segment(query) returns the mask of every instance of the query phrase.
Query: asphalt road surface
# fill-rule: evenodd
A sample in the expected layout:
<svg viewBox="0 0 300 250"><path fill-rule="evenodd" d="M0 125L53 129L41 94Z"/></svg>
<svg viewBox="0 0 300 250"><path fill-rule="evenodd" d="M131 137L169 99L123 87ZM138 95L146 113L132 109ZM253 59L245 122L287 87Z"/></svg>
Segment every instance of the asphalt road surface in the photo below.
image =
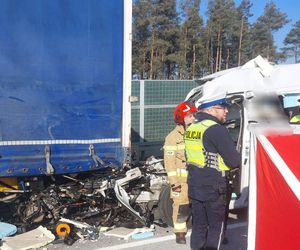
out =
<svg viewBox="0 0 300 250"><path fill-rule="evenodd" d="M101 234L97 241L79 240L71 246L66 245L60 242L56 243L52 243L40 249L46 250L44 249L50 250L59 249L65 250L70 249L87 250L85 249L94 250L116 250L120 249L141 250L168 250L166 249L179 250L190 249L190 231L188 232L187 237L187 245L182 245L176 244L174 235L170 227L165 228L159 226L155 226L154 236L138 240L124 240L117 237L111 236L106 236ZM231 214L227 231L228 244L221 246L221 250L247 250L247 218L240 218L235 214Z"/></svg>

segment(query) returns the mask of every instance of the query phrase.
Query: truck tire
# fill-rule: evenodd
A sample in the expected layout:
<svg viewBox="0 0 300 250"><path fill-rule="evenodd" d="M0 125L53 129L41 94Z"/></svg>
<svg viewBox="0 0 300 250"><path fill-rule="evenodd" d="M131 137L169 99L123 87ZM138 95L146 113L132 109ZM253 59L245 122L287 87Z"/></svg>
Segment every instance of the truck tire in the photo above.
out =
<svg viewBox="0 0 300 250"><path fill-rule="evenodd" d="M163 185L161 190L159 200L158 206L158 210L160 215L160 219L169 226L173 226L172 214L173 212L173 202L171 198L170 197L170 187L165 185Z"/></svg>

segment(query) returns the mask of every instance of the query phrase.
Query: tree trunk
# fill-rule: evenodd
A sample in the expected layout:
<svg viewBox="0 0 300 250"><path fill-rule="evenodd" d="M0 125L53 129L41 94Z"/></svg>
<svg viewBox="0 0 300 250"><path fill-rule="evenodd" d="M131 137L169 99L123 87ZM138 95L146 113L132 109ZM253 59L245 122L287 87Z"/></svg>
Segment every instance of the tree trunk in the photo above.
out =
<svg viewBox="0 0 300 250"><path fill-rule="evenodd" d="M165 78L164 71L164 54L162 51L161 58L161 79L164 78Z"/></svg>
<svg viewBox="0 0 300 250"><path fill-rule="evenodd" d="M218 70L219 65L220 51L220 42L221 30L219 27L217 38L217 51L215 63L215 72L219 71Z"/></svg>
<svg viewBox="0 0 300 250"><path fill-rule="evenodd" d="M211 30L210 32L210 27L209 27L207 40L206 45L206 61L207 69L209 69L211 65L211 60L212 56L210 52L211 51L210 46L211 35L210 34Z"/></svg>
<svg viewBox="0 0 300 250"><path fill-rule="evenodd" d="M218 32L217 41L217 49L216 53L215 66L215 71L213 72L217 72L218 71L218 67L219 55L219 34Z"/></svg>
<svg viewBox="0 0 300 250"><path fill-rule="evenodd" d="M227 48L227 52L226 65L226 69L230 68L229 67L229 62L230 52L229 48Z"/></svg>
<svg viewBox="0 0 300 250"><path fill-rule="evenodd" d="M192 72L192 79L196 78L195 77L195 73L196 61L196 46L194 43L193 48L193 57Z"/></svg>
<svg viewBox="0 0 300 250"><path fill-rule="evenodd" d="M188 34L188 29L189 28L185 27L184 34L184 55L183 70L183 77L186 77L187 72L186 68L187 70L187 50Z"/></svg>
<svg viewBox="0 0 300 250"><path fill-rule="evenodd" d="M222 70L221 69L222 63L222 50L223 48L222 43L222 39L220 36L220 47L219 51L220 49L219 56L219 62L218 71Z"/></svg>
<svg viewBox="0 0 300 250"><path fill-rule="evenodd" d="M240 34L239 41L238 56L238 66L240 66L241 62L242 44L243 34L244 18L242 17L241 23Z"/></svg>
<svg viewBox="0 0 300 250"><path fill-rule="evenodd" d="M144 50L143 56L143 60L141 72L141 79L144 79L145 74L145 70L146 66L145 67L146 61L146 53Z"/></svg>
<svg viewBox="0 0 300 250"><path fill-rule="evenodd" d="M153 79L153 71L154 73L153 68L154 53L154 49L155 35L155 30L153 30L152 33L152 41L151 45L150 60L150 69L149 78L150 80Z"/></svg>
<svg viewBox="0 0 300 250"><path fill-rule="evenodd" d="M211 57L210 55L210 61L211 73L214 73L214 66L213 57L214 59L213 54L213 45L212 38L211 36L210 45L210 53Z"/></svg>
<svg viewBox="0 0 300 250"><path fill-rule="evenodd" d="M157 66L158 60L158 55L159 57L158 52L158 48L156 48L154 52L153 68L153 76L152 78L153 80L157 78L158 74L157 70L158 68L158 64Z"/></svg>

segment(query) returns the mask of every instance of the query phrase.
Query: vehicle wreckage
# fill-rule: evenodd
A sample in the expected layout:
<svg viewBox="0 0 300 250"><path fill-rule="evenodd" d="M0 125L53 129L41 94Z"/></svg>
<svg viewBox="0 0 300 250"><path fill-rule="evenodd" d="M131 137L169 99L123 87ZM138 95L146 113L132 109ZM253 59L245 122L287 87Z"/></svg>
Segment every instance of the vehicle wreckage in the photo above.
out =
<svg viewBox="0 0 300 250"><path fill-rule="evenodd" d="M137 227L150 226L155 220L160 223L171 223L170 214L167 214L171 204L169 198L166 173L162 164L162 160L151 157L142 166L134 167L125 166L120 169L109 168L91 173L87 173L75 175L65 175L49 178L48 183L40 179L35 177L29 181L24 182L25 189L21 192L18 190L9 190L1 192L0 201L6 204L10 208L7 222L10 222L16 225L24 231L34 228L40 225L44 225L56 232L59 235L57 227L61 218L65 218L76 221L84 222L96 227L103 226L107 227L116 226L123 226L131 228Z"/></svg>

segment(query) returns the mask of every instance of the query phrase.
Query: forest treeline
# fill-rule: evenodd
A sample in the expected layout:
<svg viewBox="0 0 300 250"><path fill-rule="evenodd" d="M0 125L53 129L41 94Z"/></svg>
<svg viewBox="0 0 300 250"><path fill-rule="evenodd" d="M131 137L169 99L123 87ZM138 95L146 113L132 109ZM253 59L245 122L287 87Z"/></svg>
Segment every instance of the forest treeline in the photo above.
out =
<svg viewBox="0 0 300 250"><path fill-rule="evenodd" d="M285 60L291 56L295 62L300 61L299 57L300 35L300 20L294 24L284 40L285 48L277 48L274 41L274 33L290 21L286 13L282 12L273 1L268 1L264 8L263 14L250 23L252 4L250 0L242 0L238 6L234 0L209 0L205 18L200 15L200 0L133 0L133 9L132 58L133 62L132 69L133 77L140 79L195 79L207 74L238 66L259 55L275 63Z"/></svg>

